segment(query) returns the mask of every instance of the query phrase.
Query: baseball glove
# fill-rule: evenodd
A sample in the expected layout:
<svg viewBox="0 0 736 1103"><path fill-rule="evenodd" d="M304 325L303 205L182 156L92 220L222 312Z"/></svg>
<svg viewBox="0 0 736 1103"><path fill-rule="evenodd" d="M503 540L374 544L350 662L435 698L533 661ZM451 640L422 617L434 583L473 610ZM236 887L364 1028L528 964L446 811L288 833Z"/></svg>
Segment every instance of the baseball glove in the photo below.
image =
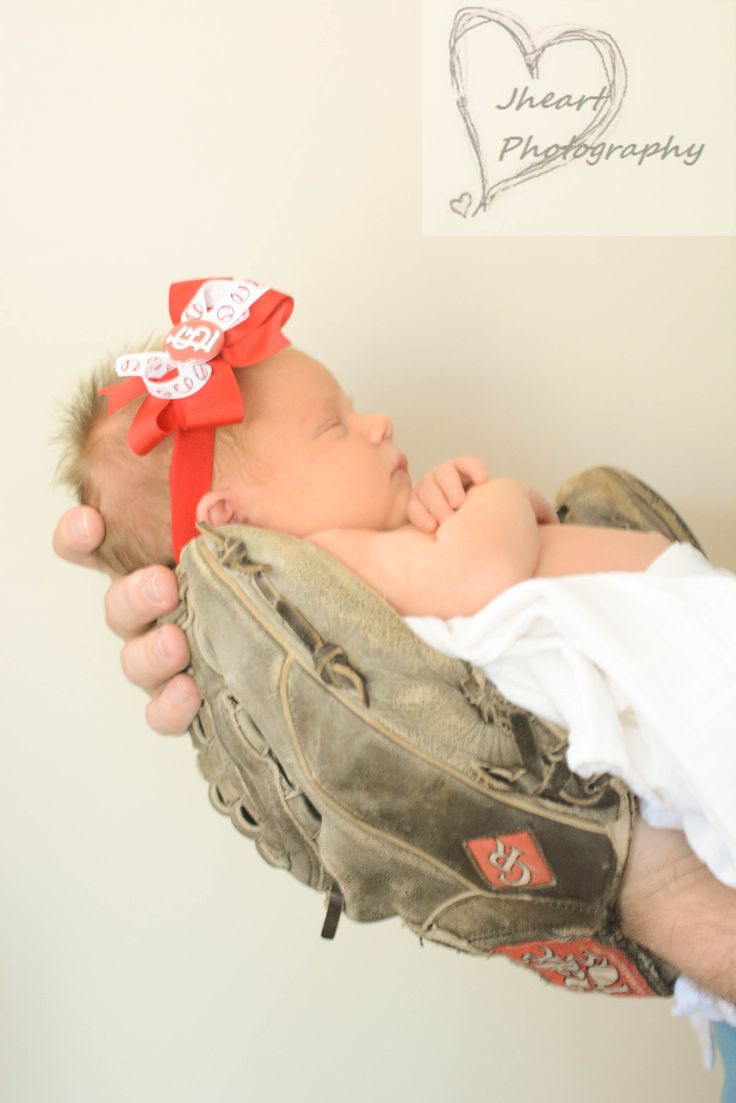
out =
<svg viewBox="0 0 736 1103"><path fill-rule="evenodd" d="M478 668L428 647L375 591L323 550L287 535L244 526L202 527L204 534L185 548L178 570L181 604L169 618L186 630L203 705L190 731L214 806L254 842L262 858L329 896L323 936L332 937L341 909L353 920L372 921L398 915L415 934L475 954L508 956L567 989L623 995L670 995L676 974L670 966L621 934L614 909L628 849L635 799L622 781L605 774L584 781L569 771L565 762L566 731L506 701ZM677 514L648 487L623 471L597 467L564 484L555 502L561 521L660 531L700 547Z"/></svg>

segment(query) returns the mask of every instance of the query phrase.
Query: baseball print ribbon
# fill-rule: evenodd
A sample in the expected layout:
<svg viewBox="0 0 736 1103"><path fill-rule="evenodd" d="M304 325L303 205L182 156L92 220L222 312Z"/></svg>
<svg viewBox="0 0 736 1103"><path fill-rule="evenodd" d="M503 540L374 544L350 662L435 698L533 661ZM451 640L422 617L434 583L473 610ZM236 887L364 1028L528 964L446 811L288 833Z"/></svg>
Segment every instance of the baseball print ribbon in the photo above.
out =
<svg viewBox="0 0 736 1103"><path fill-rule="evenodd" d="M293 298L254 281L220 278L172 283L169 296L169 310L173 326L166 337L163 350L127 354L116 359L116 373L123 381L99 390L108 397L108 415L143 394L147 394L130 427L128 440L133 451L143 456L171 434L174 438L170 474L172 542L177 563L184 544L197 535L195 521L197 503L211 487L216 427L243 421L244 412L241 394L233 369L252 366L292 343L280 332L293 311Z"/></svg>

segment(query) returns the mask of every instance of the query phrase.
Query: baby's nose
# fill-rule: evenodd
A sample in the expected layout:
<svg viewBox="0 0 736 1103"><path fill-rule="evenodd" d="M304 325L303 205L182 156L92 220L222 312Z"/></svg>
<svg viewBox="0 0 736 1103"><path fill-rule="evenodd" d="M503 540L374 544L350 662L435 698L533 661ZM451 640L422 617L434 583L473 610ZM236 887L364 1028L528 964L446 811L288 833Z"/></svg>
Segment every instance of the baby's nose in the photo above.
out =
<svg viewBox="0 0 736 1103"><path fill-rule="evenodd" d="M391 418L387 415L381 414L369 415L369 438L372 443L377 444L387 438L391 440L393 436L393 424Z"/></svg>

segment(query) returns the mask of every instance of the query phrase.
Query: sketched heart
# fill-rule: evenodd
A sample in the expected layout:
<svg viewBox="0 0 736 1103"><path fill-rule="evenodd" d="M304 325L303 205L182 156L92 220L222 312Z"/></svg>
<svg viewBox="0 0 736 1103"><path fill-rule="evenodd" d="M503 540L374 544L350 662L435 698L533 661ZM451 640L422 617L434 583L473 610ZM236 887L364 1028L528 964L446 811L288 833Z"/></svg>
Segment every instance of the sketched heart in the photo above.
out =
<svg viewBox="0 0 736 1103"><path fill-rule="evenodd" d="M480 172L481 182L481 197L471 217L486 209L498 194L530 179L571 163L563 157L564 151L529 164L516 172L489 184L478 128L468 107L464 76L458 50L458 41L477 27L490 23L496 24L511 37L520 52L528 73L533 80L539 79L539 63L544 53L552 47L566 43L589 43L595 50L603 66L610 93L606 107L597 111L588 126L570 142L570 150L582 145L593 145L610 127L622 105L627 85L626 66L620 50L613 37L604 32L577 28L554 35L536 46L527 29L508 14L488 9L474 7L460 9L456 14L450 37L450 67L451 79L457 95L457 105L466 128ZM465 218L472 202L471 192L464 192L450 202L451 209Z"/></svg>
<svg viewBox="0 0 736 1103"><path fill-rule="evenodd" d="M451 200L450 205L451 209L456 213L461 214L464 219L467 215L468 211L472 202L472 196L470 192L463 192L460 196Z"/></svg>

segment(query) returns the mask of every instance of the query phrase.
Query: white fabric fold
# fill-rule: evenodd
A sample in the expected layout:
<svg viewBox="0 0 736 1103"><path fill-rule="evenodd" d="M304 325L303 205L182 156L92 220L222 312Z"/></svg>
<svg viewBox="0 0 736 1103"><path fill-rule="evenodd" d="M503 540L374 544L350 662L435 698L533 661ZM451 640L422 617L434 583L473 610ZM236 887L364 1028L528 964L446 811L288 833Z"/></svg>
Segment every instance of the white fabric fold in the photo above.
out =
<svg viewBox="0 0 736 1103"><path fill-rule="evenodd" d="M676 1016L689 1016L691 1024L699 1040L704 1063L707 1068L713 1068L715 1057L711 1025L716 1022L723 1021L736 1028L736 1007L727 1001L712 995L700 988L686 976L682 975L675 982L674 996L675 1002L672 1008L672 1014Z"/></svg>
<svg viewBox="0 0 736 1103"><path fill-rule="evenodd" d="M435 617L406 617L406 623L432 648L480 667L506 698L569 731L567 760L571 770L584 777L607 771L623 779L640 799L641 816L651 825L683 830L692 849L722 883L736 889L736 574L713 566L690 544L673 543L643 572L612 572L526 580L505 591L474 615L443 620ZM704 1043L710 1022L722 1019L736 1025L736 1008L700 990L684 976L676 982L674 1014L689 1014Z"/></svg>
<svg viewBox="0 0 736 1103"><path fill-rule="evenodd" d="M479 666L507 699L569 730L567 757L570 768L583 777L608 771L623 779L640 799L642 817L653 826L683 829L694 852L725 885L736 886L736 574L713 566L690 544L673 543L643 572L623 571L526 580L508 589L474 615L443 620L435 617L406 617L407 624L435 649Z"/></svg>

